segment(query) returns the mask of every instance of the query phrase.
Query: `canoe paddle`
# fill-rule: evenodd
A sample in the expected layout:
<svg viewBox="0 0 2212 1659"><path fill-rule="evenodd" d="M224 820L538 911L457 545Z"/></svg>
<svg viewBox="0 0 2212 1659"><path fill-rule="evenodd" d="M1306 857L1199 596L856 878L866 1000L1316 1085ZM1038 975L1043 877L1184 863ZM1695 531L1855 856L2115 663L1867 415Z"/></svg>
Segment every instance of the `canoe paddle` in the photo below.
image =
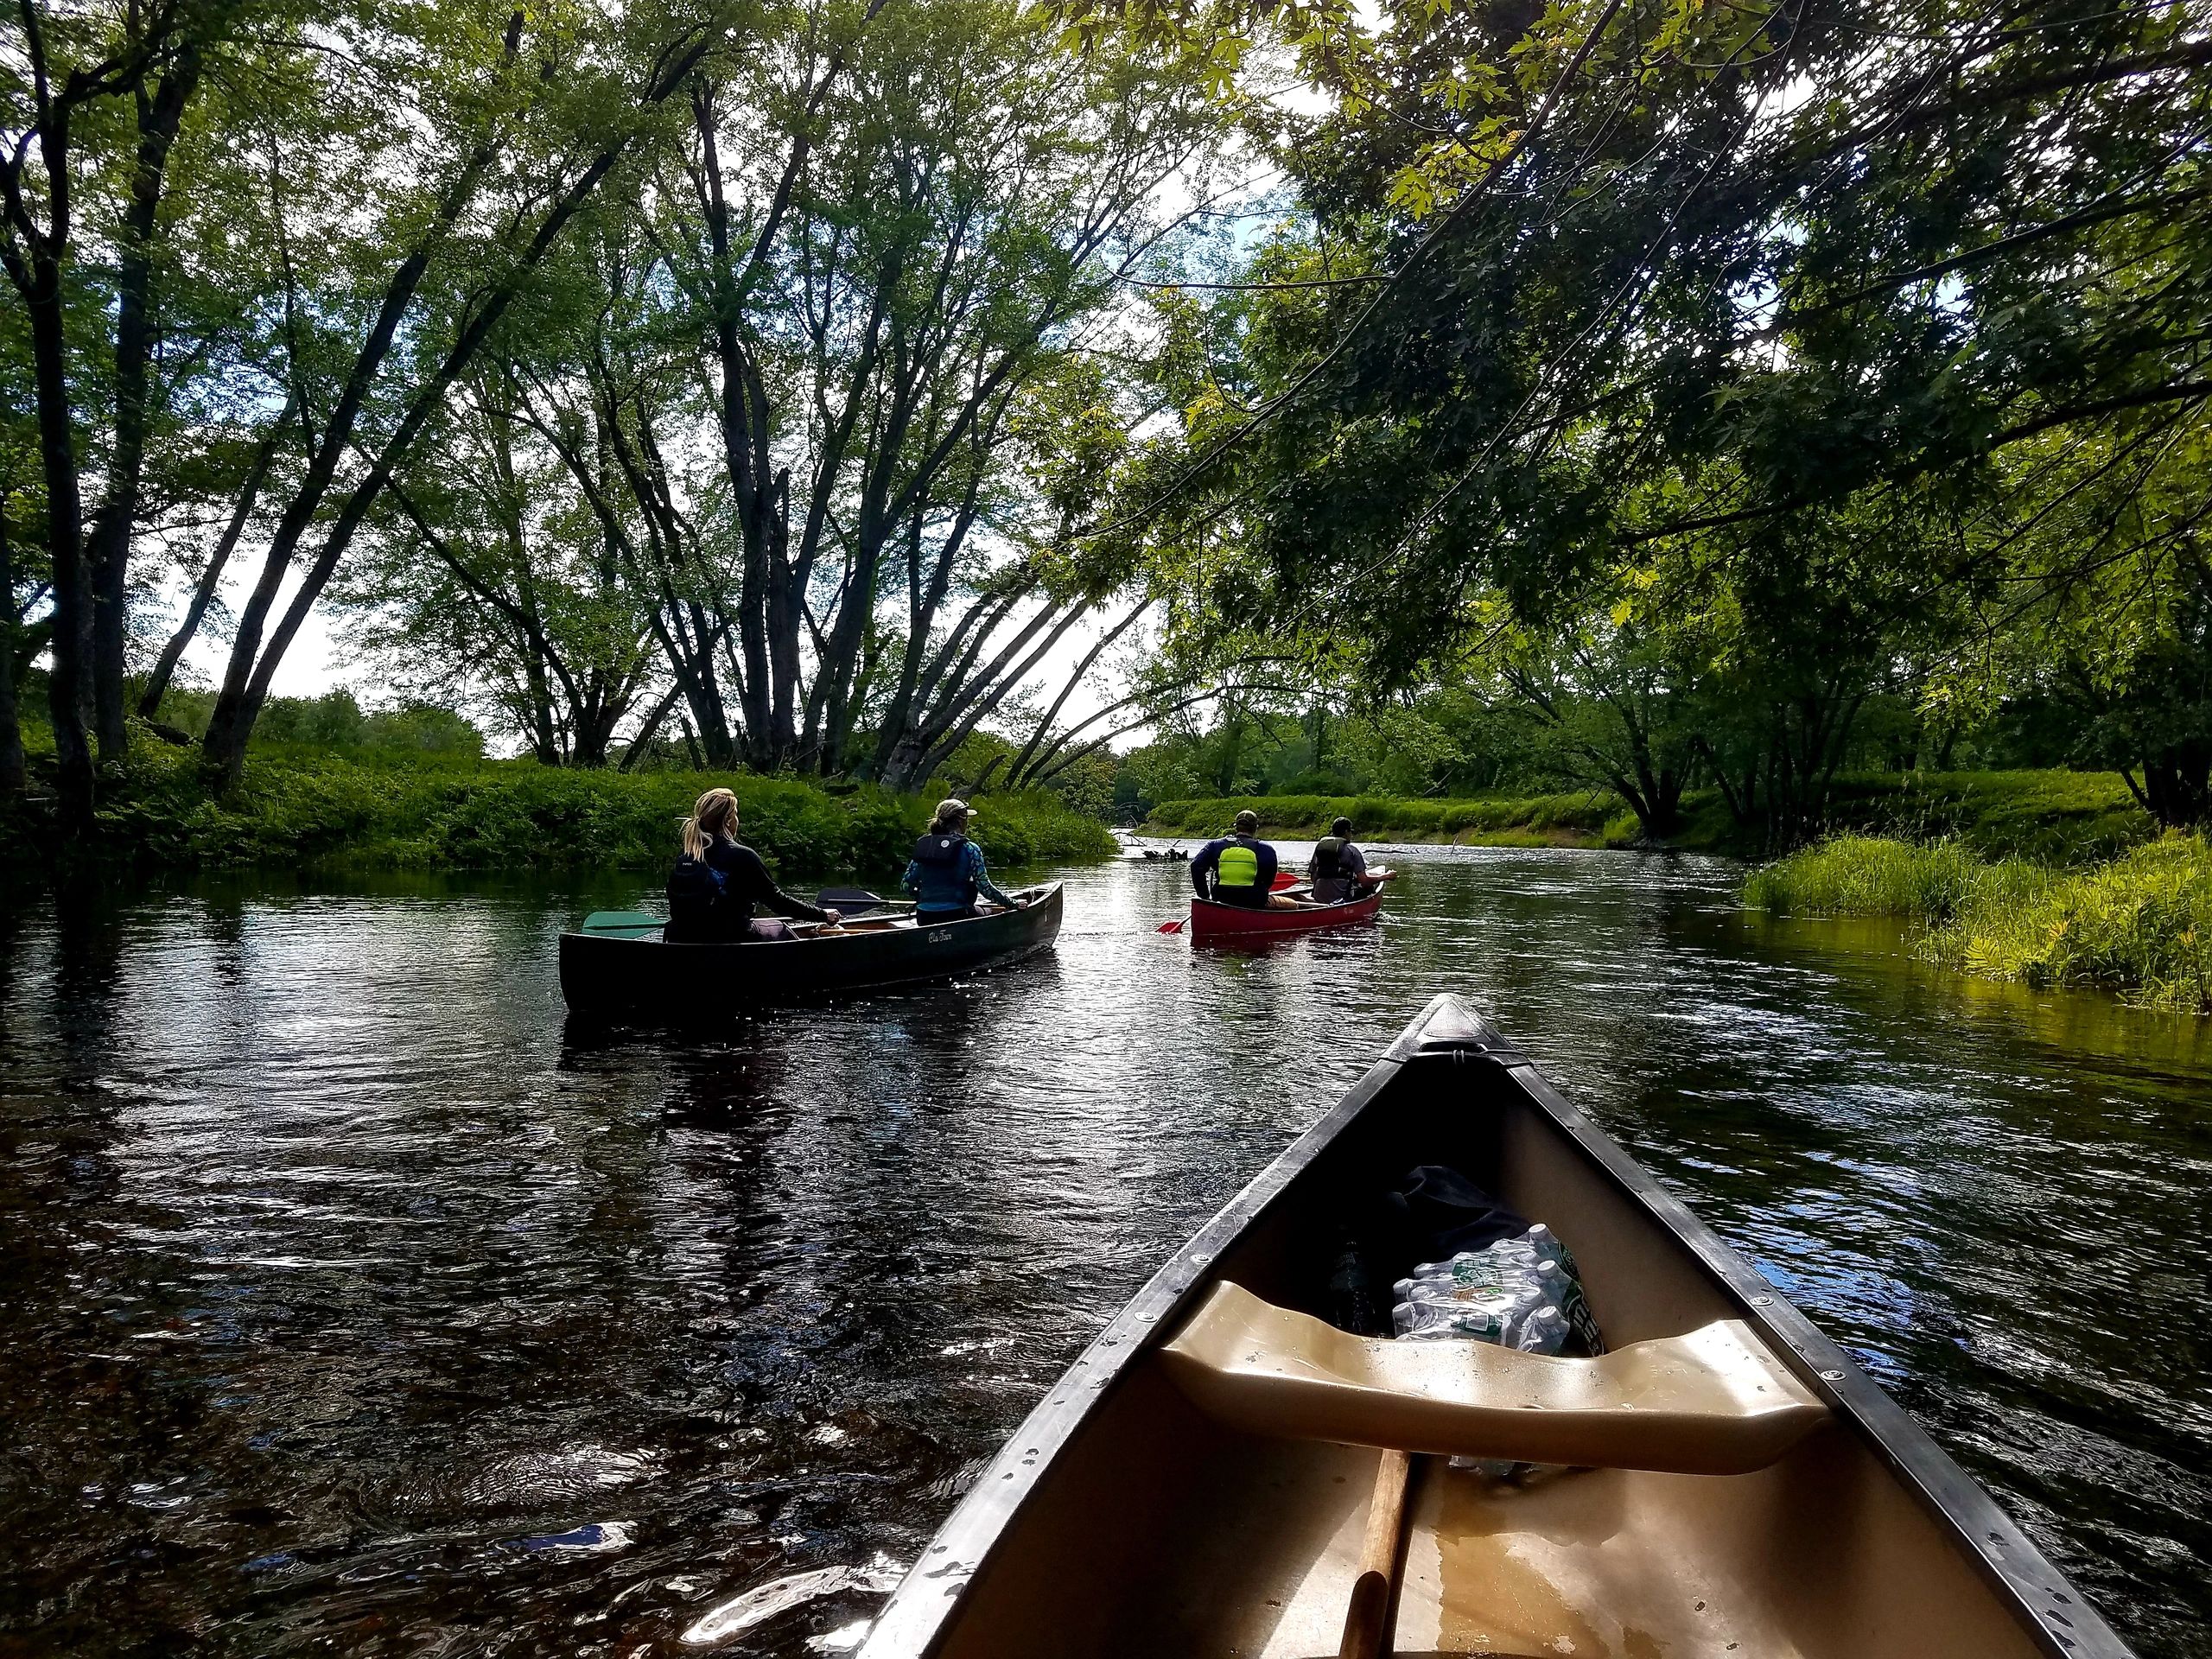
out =
<svg viewBox="0 0 2212 1659"><path fill-rule="evenodd" d="M1406 1451L1388 1448L1382 1452L1370 1503L1358 1572L1350 1599L1338 1659L1376 1659L1385 1651L1386 1624L1405 1542L1408 1493L1413 1459Z"/></svg>
<svg viewBox="0 0 2212 1659"><path fill-rule="evenodd" d="M588 934L635 937L650 931L658 931L664 925L664 918L642 912L605 912L590 913L584 920L581 931Z"/></svg>
<svg viewBox="0 0 2212 1659"><path fill-rule="evenodd" d="M904 909L912 907L908 902L886 899L871 892L855 888L835 887L823 890L817 895L816 904L822 908L834 908L845 914L855 914L874 909Z"/></svg>

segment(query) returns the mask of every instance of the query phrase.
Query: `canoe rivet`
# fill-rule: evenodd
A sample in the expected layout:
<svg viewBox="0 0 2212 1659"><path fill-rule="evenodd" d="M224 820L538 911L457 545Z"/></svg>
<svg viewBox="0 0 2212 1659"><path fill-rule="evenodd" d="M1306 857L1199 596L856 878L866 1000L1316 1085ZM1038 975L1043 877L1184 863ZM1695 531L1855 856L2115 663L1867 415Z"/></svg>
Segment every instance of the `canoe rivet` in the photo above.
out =
<svg viewBox="0 0 2212 1659"><path fill-rule="evenodd" d="M1760 1295L1751 1298L1751 1305L1754 1306L1765 1307L1772 1305L1774 1299L1770 1295Z"/></svg>
<svg viewBox="0 0 2212 1659"><path fill-rule="evenodd" d="M1211 1258L1209 1253L1203 1252L1192 1253L1189 1259L1195 1264L1203 1265L1210 1262Z"/></svg>
<svg viewBox="0 0 2212 1659"><path fill-rule="evenodd" d="M1819 1375L1822 1380L1833 1382L1843 1381L1847 1373L1840 1370L1822 1370Z"/></svg>

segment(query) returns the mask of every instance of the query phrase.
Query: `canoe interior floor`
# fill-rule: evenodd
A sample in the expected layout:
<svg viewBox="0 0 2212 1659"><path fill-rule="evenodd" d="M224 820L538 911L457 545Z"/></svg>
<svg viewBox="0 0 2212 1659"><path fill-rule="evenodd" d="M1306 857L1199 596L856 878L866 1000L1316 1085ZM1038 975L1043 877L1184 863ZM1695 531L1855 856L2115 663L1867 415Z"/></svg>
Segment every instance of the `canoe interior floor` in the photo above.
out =
<svg viewBox="0 0 2212 1659"><path fill-rule="evenodd" d="M1683 1499L1700 1488L1756 1486L1758 1477L1741 1481L1592 1471L1562 1471L1516 1487L1425 1459L1416 1479L1395 1625L1395 1653L1640 1659L1801 1655L1802 1649L1776 1624L1771 1562L1763 1547L1772 1506L1753 1491L1734 1492L1732 1537L1685 1525ZM1369 1449L1336 1446L1283 1446L1249 1440L1224 1452L1211 1471L1208 1523L1185 1531L1160 1559L1180 1563L1171 1577L1127 1601L1109 1649L1128 1653L1304 1659L1338 1652L1377 1457Z"/></svg>

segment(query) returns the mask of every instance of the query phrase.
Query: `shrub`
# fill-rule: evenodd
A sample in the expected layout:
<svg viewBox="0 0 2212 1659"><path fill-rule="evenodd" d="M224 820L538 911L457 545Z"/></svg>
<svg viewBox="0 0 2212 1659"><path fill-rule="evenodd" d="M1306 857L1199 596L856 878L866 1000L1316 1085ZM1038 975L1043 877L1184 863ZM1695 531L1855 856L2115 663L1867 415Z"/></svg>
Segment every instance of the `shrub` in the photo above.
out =
<svg viewBox="0 0 2212 1659"><path fill-rule="evenodd" d="M931 801L865 787L831 791L807 780L668 772L636 775L544 767L531 760L481 761L464 750L365 748L346 753L276 747L251 753L241 785L226 797L209 793L192 752L149 745L107 792L99 814L105 841L139 865L174 868L276 866L337 868L655 868L672 857L679 823L703 789L726 784L738 795L747 840L786 875L898 871L926 823ZM1103 826L1047 795L988 797L982 804L977 832L995 866L1110 855L1116 844ZM7 830L3 857L34 863L54 851L28 821Z"/></svg>
<svg viewBox="0 0 2212 1659"><path fill-rule="evenodd" d="M1594 837L1603 833L1609 820L1623 810L1623 804L1611 793L1579 792L1535 797L1444 800L1414 798L1277 795L1176 800L1160 803L1151 815L1151 825L1171 834L1213 836L1224 833L1238 810L1250 809L1259 815L1262 831L1300 837L1324 835L1334 817L1350 817L1359 836L1387 836L1390 834L1450 837L1516 831L1541 834L1554 831Z"/></svg>

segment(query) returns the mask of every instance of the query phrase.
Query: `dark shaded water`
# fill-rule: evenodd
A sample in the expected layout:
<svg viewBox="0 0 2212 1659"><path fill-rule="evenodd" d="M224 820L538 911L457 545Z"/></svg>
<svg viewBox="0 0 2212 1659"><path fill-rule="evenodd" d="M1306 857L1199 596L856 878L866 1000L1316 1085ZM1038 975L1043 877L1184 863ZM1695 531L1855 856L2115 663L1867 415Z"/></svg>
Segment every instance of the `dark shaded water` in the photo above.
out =
<svg viewBox="0 0 2212 1659"><path fill-rule="evenodd" d="M2212 1643L2212 1382L2207 1380L2212 1037L2103 1001L1961 985L1904 965L1885 930L1753 924L1735 911L1729 865L1573 852L1440 849L1393 858L1414 868L1383 926L1248 957L1209 956L1149 926L1177 909L1180 868L1127 864L1071 872L1067 929L1054 955L994 979L761 1018L715 1040L593 1036L563 1025L553 938L582 909L634 903L636 881L566 891L397 881L340 893L238 885L0 909L0 1651L662 1654L707 1606L778 1575L829 1564L905 1564L1046 1383L1157 1262L1320 1110L1434 991L1471 995L1599 1121L1872 1370L2149 1654L2179 1659ZM760 1630L761 1651L817 1652L876 1603L855 1589Z"/></svg>

